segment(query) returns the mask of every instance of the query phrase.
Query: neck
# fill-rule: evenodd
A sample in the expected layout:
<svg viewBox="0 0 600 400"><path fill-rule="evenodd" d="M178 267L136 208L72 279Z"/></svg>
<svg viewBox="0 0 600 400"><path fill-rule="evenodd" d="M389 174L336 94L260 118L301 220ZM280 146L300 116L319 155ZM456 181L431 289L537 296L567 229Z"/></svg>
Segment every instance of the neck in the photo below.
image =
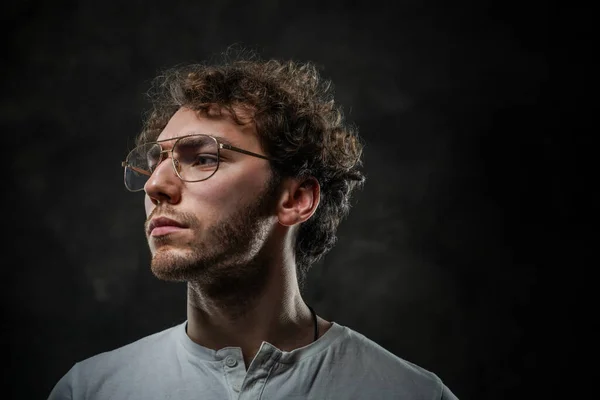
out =
<svg viewBox="0 0 600 400"><path fill-rule="evenodd" d="M187 334L193 341L205 347L216 350L230 346L241 348L247 368L264 341L268 342L283 351L289 351L310 344L314 339L314 324L312 314L302 298L297 283L295 265L279 266L268 269L262 287L253 287L255 291L246 293L242 291L226 294L222 290L217 297L206 282L188 282Z"/></svg>

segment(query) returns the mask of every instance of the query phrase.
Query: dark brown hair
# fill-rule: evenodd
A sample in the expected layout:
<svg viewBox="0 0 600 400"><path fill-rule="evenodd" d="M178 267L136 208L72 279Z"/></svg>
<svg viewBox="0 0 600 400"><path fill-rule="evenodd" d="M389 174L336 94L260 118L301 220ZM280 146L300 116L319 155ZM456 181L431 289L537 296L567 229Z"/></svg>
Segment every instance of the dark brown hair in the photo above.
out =
<svg viewBox="0 0 600 400"><path fill-rule="evenodd" d="M182 106L201 112L211 112L215 109L228 111L238 123L243 123L239 116L250 116L255 125L264 151L272 159L271 166L276 177L316 178L320 184L321 200L315 214L299 227L296 246L296 259L299 282L301 286L311 265L321 259L335 244L337 226L349 212L351 193L364 183L365 177L359 169L361 165L362 144L355 125L346 122L341 107L334 102L332 82L323 78L314 63L309 62L262 60L253 52L244 50L234 53L226 52L222 61L208 64L187 64L171 68L156 77L149 92L152 106L144 119L144 128L137 140L138 144L156 139L174 113Z"/></svg>

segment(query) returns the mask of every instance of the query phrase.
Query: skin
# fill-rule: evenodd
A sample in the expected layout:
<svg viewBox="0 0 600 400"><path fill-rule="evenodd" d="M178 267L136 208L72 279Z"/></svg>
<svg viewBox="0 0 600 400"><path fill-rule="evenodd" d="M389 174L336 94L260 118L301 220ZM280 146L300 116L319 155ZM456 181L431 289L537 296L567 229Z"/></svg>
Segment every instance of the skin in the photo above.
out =
<svg viewBox="0 0 600 400"><path fill-rule="evenodd" d="M191 340L205 347L217 350L228 346L241 347L247 369L264 340L284 351L290 351L314 342L314 327L312 317L301 295L297 281L294 252L295 238L299 225L314 214L320 199L319 183L314 179L299 180L288 178L281 180L277 186L271 185L272 173L269 161L223 149L219 169L210 179L199 182L184 182L177 177L170 160L161 162L145 185L146 233L152 256L151 270L159 279L188 282L187 333ZM225 111L219 115L200 113L184 108L175 113L157 139L170 139L192 133L203 133L223 137L237 147L264 155L253 122L237 125ZM183 227L161 235L147 231L149 222L158 217L166 217L181 223ZM328 330L332 323L318 317L319 335ZM163 149L170 149L175 141L163 143Z"/></svg>

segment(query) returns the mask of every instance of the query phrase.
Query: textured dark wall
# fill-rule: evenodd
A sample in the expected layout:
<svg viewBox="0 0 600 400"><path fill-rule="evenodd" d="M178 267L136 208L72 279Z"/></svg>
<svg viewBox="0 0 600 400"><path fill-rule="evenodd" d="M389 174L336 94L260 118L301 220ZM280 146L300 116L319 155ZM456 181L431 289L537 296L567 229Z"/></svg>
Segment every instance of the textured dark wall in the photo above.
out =
<svg viewBox="0 0 600 400"><path fill-rule="evenodd" d="M75 362L176 324L185 318L185 285L160 282L150 274L148 252L143 233L143 197L124 190L120 164L140 126L148 82L160 69L182 62L203 60L237 42L260 50L263 56L315 61L336 85L338 98L364 136L366 182L348 219L340 226L338 246L311 271L305 294L320 315L360 331L394 353L437 373L461 399L532 398L551 379L539 371L558 353L548 356L548 334L566 334L571 327L563 294L575 291L563 272L579 268L583 252L574 251L579 235L565 228L574 212L572 196L579 183L572 161L578 139L558 128L561 116L574 107L572 98L555 95L563 86L551 84L551 57L571 56L573 87L581 83L577 55L563 32L555 36L553 12L543 3L401 1L397 2L304 2L301 8L275 1L158 2L24 1L6 6L2 23L9 33L3 64L1 123L11 172L3 176L7 243L2 294L7 355L4 387L13 399L45 398L53 385ZM565 13L559 18L586 28L587 12ZM569 125L577 131L579 119Z"/></svg>

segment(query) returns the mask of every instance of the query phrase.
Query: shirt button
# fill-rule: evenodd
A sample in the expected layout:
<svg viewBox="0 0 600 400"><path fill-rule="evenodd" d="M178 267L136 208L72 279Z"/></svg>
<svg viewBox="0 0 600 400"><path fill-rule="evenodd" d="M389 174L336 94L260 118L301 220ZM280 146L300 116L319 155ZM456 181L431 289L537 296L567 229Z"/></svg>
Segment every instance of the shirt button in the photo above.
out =
<svg viewBox="0 0 600 400"><path fill-rule="evenodd" d="M240 386L239 386L236 384L235 384L232 386L234 391L237 392L241 391L240 390Z"/></svg>
<svg viewBox="0 0 600 400"><path fill-rule="evenodd" d="M237 361L234 357L230 356L227 356L225 359L225 364L229 367L233 367L237 365Z"/></svg>

